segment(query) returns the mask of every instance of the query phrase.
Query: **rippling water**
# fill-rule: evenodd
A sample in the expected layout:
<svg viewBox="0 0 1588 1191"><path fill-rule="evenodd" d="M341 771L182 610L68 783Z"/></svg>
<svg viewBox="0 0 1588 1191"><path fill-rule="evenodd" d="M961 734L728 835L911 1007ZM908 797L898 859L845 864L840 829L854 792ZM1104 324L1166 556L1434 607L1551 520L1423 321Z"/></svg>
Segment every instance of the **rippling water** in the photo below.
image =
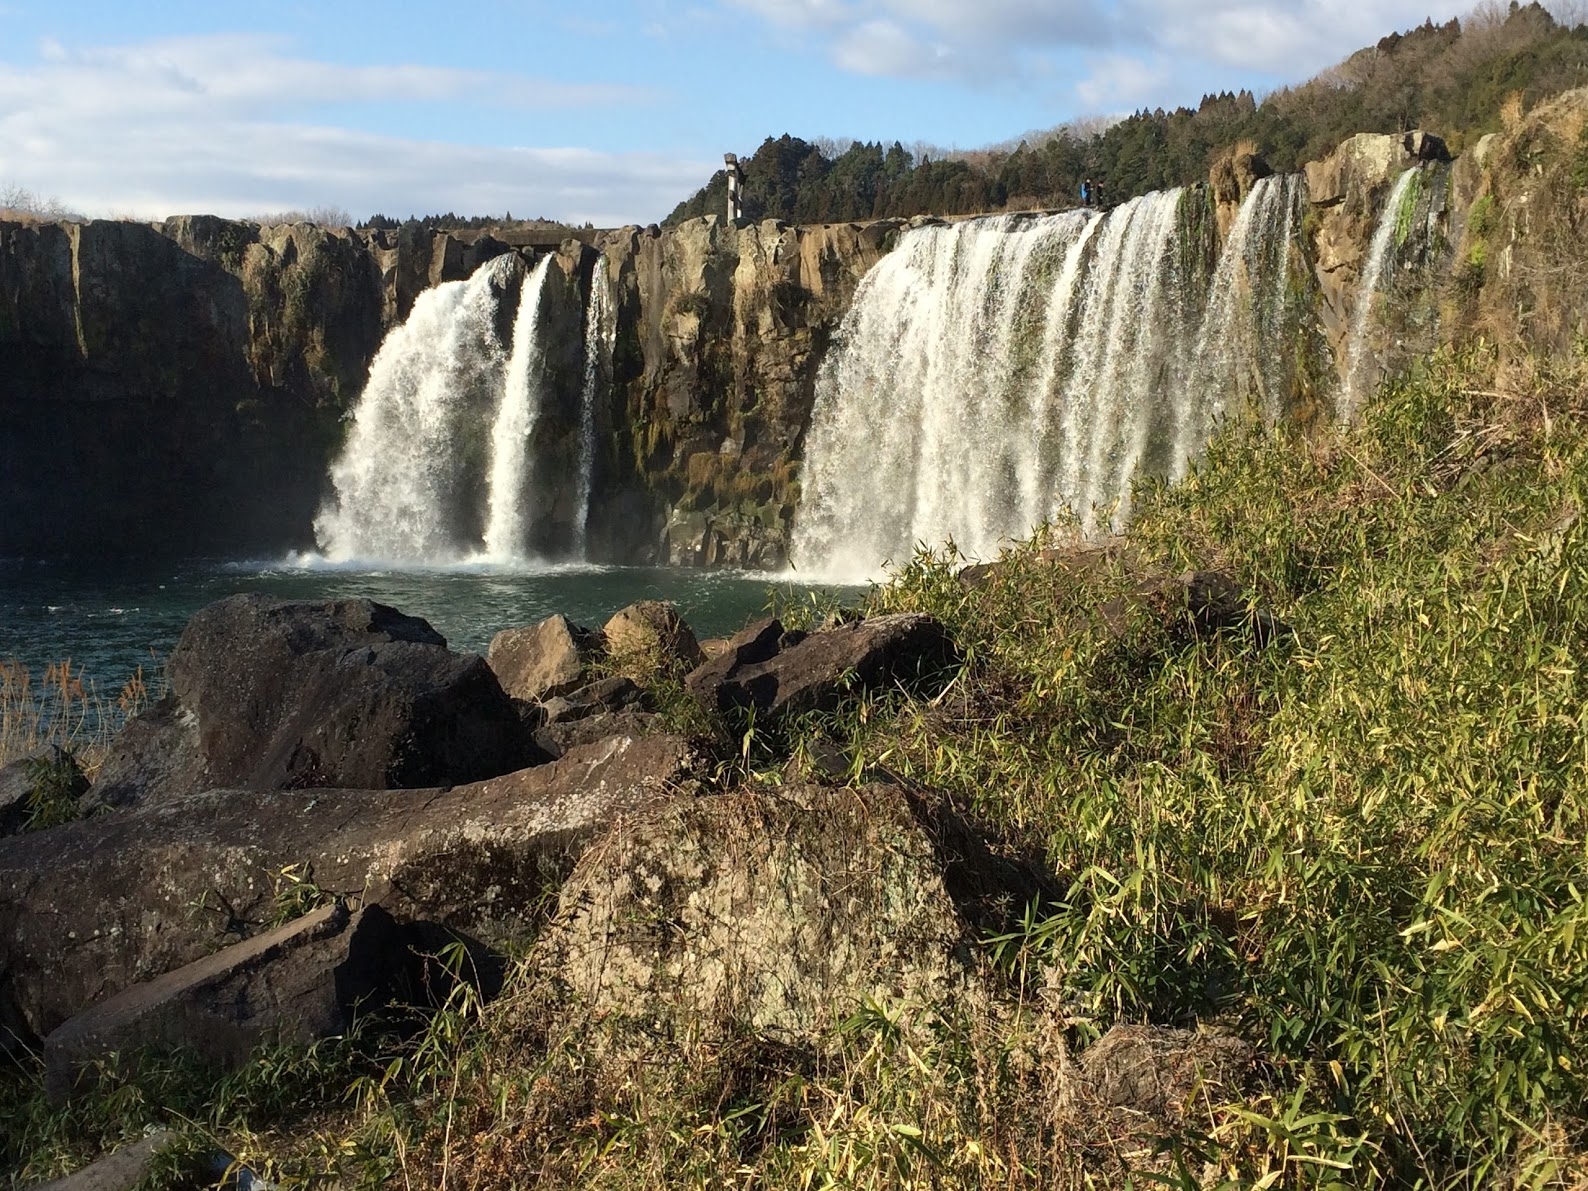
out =
<svg viewBox="0 0 1588 1191"><path fill-rule="evenodd" d="M581 566L513 569L483 565L431 570L393 570L276 563L196 563L136 569L0 560L0 660L16 659L33 669L68 658L103 689L119 685L141 665L147 674L158 670L191 615L209 602L240 592L258 592L280 598L313 599L366 597L427 619L457 649L483 652L494 632L562 612L578 623L598 627L616 610L638 599L671 599L701 637L728 634L766 609L773 600L802 601L815 591L853 597L860 589L802 586L780 576L723 572Z"/></svg>

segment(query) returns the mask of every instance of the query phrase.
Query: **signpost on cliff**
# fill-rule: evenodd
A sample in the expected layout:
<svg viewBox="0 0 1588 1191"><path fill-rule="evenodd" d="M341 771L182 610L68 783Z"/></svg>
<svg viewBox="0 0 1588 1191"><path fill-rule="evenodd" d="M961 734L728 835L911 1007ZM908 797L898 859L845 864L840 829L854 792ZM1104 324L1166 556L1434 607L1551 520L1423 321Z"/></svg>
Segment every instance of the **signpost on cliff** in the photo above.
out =
<svg viewBox="0 0 1588 1191"><path fill-rule="evenodd" d="M728 188L727 211L729 222L736 224L743 218L741 193L740 189L743 175L737 156L733 152L724 155Z"/></svg>

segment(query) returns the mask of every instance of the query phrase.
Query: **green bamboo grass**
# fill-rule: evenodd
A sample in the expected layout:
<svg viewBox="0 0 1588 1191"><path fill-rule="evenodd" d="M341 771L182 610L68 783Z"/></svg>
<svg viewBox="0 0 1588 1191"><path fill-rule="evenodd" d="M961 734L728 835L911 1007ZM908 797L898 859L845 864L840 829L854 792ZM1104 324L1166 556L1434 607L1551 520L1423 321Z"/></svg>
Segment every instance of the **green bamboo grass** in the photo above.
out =
<svg viewBox="0 0 1588 1191"><path fill-rule="evenodd" d="M1588 368L1507 362L1482 344L1436 355L1369 403L1359 427L1320 438L1241 424L1226 429L1185 484L1142 492L1133 530L1087 567L1057 568L1039 552L1057 533L1015 549L979 586L962 582L953 553L922 553L867 601L873 610L925 609L950 624L967 659L950 690L928 701L885 692L773 742L753 730L728 744L725 780L780 781L782 753L836 740L852 751L854 779L901 778L938 791L1010 852L1041 859L1055 880L1052 899L1006 910L981 947L991 994L973 1004L842 1006L821 1045L794 1049L757 1037L673 1047L613 1071L589 1060L611 1023L551 1036L522 981L489 1006L458 992L413 1034L352 1038L292 1057L268 1054L215 1091L145 1092L153 1066L106 1080L65 1115L44 1112L30 1071L4 1082L0 1164L36 1175L57 1172L152 1121L173 1123L302 1185L333 1172L347 1186L554 1187L1569 1187L1588 1179L1588 681L1582 663L1588 638ZM1065 1114L1066 1063L1115 1023L1233 1028L1263 1056L1243 1094L1190 1103L1172 1136L1123 1132ZM1225 568L1274 620L1200 634L1169 603L1117 600L1150 574L1195 568Z"/></svg>

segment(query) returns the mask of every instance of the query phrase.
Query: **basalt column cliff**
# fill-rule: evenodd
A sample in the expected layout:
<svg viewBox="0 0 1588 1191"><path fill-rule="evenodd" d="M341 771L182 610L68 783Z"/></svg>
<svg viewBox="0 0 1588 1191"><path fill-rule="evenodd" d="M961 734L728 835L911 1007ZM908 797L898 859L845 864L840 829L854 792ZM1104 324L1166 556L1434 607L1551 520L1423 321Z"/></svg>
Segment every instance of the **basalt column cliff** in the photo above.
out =
<svg viewBox="0 0 1588 1191"><path fill-rule="evenodd" d="M266 556L300 548L435 561L472 557L830 570L842 547L855 573L945 536L984 553L1043 519L1070 516L1101 532L1128 513L1131 485L1145 475L1180 475L1224 418L1249 415L1321 429L1353 413L1382 376L1436 343L1515 311L1569 346L1574 329L1528 304L1549 271L1532 267L1571 226L1550 188L1567 175L1587 101L1576 91L1455 159L1428 133L1354 137L1301 173L1278 177L1251 153L1216 160L1207 182L1094 211L807 226L698 219L667 229L442 232L416 224L371 233L186 218L159 223L0 224L0 556L131 555ZM367 544L380 509L392 532Z"/></svg>

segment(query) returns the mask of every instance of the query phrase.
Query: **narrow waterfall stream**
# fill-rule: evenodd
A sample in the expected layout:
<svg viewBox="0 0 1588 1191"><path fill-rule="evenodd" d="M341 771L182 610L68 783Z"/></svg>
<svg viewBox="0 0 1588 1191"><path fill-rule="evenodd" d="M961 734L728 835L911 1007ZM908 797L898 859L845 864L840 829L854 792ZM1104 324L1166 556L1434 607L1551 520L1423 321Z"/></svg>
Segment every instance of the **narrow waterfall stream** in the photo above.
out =
<svg viewBox="0 0 1588 1191"><path fill-rule="evenodd" d="M330 474L334 494L315 521L316 537L327 561L428 567L470 562L515 565L531 560L529 541L538 457L538 425L553 394L547 372L550 255L527 271L517 255L507 254L485 263L466 281L444 283L420 294L407 321L389 332L373 364L346 443ZM517 297L511 330L504 328L505 302Z"/></svg>
<svg viewBox="0 0 1588 1191"><path fill-rule="evenodd" d="M877 576L885 563L906 560L916 544L952 542L969 557L988 557L1042 523L1071 515L1084 533L1123 524L1139 475L1181 476L1229 406L1248 399L1273 416L1290 381L1284 343L1290 250L1305 194L1301 176L1263 178L1245 198L1216 265L1199 263L1198 220L1212 217L1200 192L1172 190L1136 198L1105 214L1081 211L1038 217L1005 216L913 229L865 276L818 378L792 553L797 570L849 582Z"/></svg>
<svg viewBox="0 0 1588 1191"><path fill-rule="evenodd" d="M1420 168L1414 167L1402 172L1396 180L1377 222L1357 291L1356 304L1347 345L1336 411L1337 420L1347 421L1353 416L1363 397L1371 386L1376 367L1367 349L1370 329L1379 293L1393 269L1397 228L1409 189L1420 177Z"/></svg>
<svg viewBox="0 0 1588 1191"><path fill-rule="evenodd" d="M538 333L550 256L541 259L523 286L513 333L512 352L506 370L504 390L491 433L492 453L484 541L486 558L495 562L521 561L525 556L525 519L524 496L532 464L531 441L544 397L544 346Z"/></svg>
<svg viewBox="0 0 1588 1191"><path fill-rule="evenodd" d="M1203 400L1180 402L1174 459L1170 474L1173 480L1182 479L1193 456L1232 400L1249 400L1272 421L1283 415L1283 394L1289 383L1286 348L1293 330L1286 309L1289 275L1288 256L1306 189L1304 175L1274 175L1258 181L1241 207L1225 241L1210 289L1207 311L1194 348L1188 390L1205 396Z"/></svg>
<svg viewBox="0 0 1588 1191"><path fill-rule="evenodd" d="M584 373L580 404L579 451L573 544L574 558L588 559L588 527L597 443L596 413L603 389L603 381L610 374L615 332L610 316L606 257L599 256L591 275L590 290L585 316Z"/></svg>

